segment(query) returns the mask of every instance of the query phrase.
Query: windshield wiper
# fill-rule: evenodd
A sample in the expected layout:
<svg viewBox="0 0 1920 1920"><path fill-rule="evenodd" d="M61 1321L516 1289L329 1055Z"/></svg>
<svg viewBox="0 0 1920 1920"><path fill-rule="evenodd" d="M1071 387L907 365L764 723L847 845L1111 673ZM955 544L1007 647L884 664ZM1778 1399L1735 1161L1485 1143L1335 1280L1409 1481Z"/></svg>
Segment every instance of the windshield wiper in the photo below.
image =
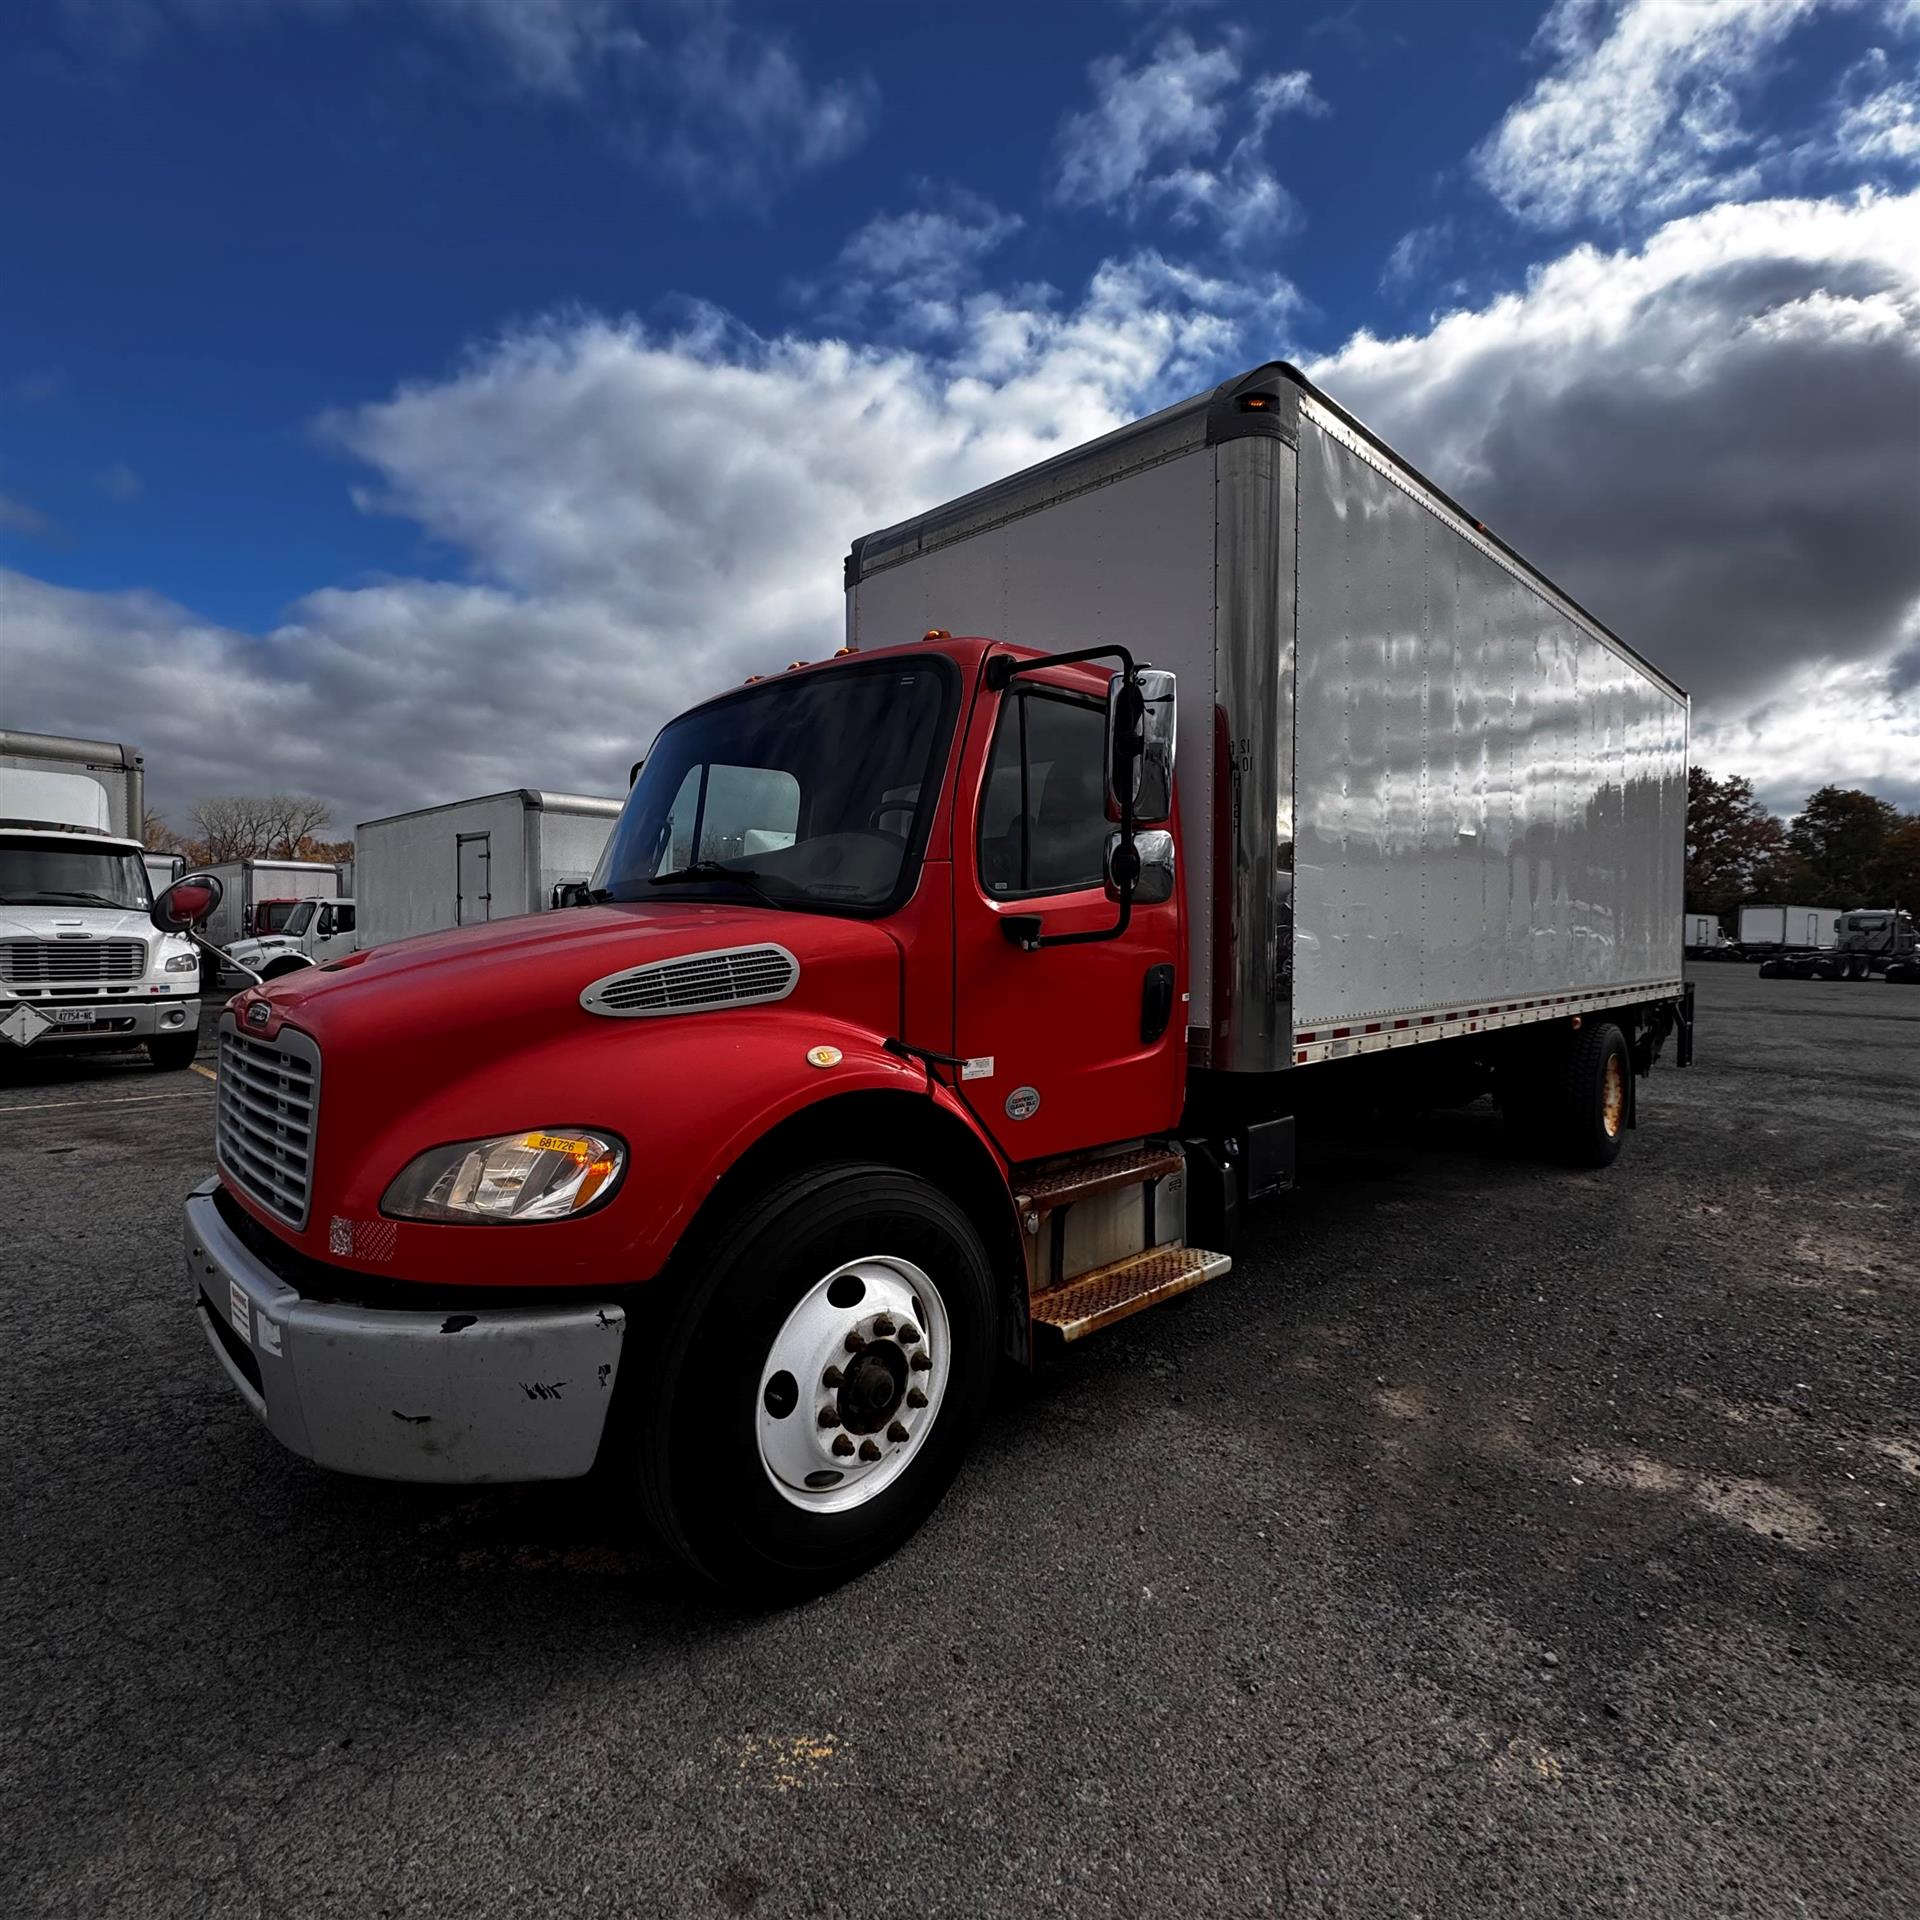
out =
<svg viewBox="0 0 1920 1920"><path fill-rule="evenodd" d="M747 869L708 859L695 861L676 871L652 876L648 884L654 886L683 882L696 884L716 880L734 881L744 886L769 906L783 910L782 901L765 891L761 882L765 877Z"/></svg>

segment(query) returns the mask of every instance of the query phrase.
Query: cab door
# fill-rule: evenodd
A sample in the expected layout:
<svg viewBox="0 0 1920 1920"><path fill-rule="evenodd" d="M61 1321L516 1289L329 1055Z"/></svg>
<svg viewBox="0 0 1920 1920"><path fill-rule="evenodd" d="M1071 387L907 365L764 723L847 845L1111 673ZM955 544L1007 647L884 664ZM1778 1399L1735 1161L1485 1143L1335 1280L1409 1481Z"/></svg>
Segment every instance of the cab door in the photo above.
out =
<svg viewBox="0 0 1920 1920"><path fill-rule="evenodd" d="M1064 672L1017 677L1002 693L980 691L961 769L962 806L955 829L955 1053L965 1058L960 1090L1010 1158L1028 1162L1167 1131L1179 1119L1185 1042L1184 953L1180 886L1166 902L1135 906L1126 932L1115 939L1024 951L1005 935L1009 916L1038 916L1046 935L1092 932L1114 926L1119 910L1106 891L1105 704Z"/></svg>

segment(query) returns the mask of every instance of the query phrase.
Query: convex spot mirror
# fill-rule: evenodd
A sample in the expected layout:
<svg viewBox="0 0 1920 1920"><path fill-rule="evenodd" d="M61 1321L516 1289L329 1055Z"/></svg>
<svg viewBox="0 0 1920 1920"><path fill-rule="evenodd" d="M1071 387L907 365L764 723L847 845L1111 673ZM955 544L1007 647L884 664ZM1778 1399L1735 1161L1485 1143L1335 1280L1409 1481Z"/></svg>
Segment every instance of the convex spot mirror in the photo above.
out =
<svg viewBox="0 0 1920 1920"><path fill-rule="evenodd" d="M1106 855L1106 888L1109 898L1119 901L1129 879L1132 884L1132 899L1135 905L1158 905L1172 898L1175 878L1175 844L1171 832L1158 829L1137 831L1129 847L1124 835L1116 831L1108 836Z"/></svg>
<svg viewBox="0 0 1920 1920"><path fill-rule="evenodd" d="M152 903L149 918L156 929L168 933L181 933L205 922L219 905L223 891L221 880L210 874L186 874L162 891Z"/></svg>
<svg viewBox="0 0 1920 1920"><path fill-rule="evenodd" d="M1141 669L1131 684L1120 672L1110 677L1107 701L1107 814L1114 821L1122 817L1124 796L1131 792L1135 825L1152 826L1167 822L1172 816L1177 701L1176 676L1167 670Z"/></svg>

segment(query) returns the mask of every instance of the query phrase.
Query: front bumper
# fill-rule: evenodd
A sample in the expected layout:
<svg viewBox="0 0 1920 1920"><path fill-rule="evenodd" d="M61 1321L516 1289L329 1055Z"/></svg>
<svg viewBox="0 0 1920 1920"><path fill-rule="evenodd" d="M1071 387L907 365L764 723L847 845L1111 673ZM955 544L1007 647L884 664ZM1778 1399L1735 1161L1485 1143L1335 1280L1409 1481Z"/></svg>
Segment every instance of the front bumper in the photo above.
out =
<svg viewBox="0 0 1920 1920"><path fill-rule="evenodd" d="M218 1181L209 1179L188 1196L185 1251L203 1331L234 1387L282 1445L322 1466L377 1479L447 1483L533 1481L579 1477L592 1468L604 1430L626 1331L626 1313L616 1304L523 1309L400 1310L307 1300L261 1262L227 1225L215 1202Z"/></svg>
<svg viewBox="0 0 1920 1920"><path fill-rule="evenodd" d="M136 1001L129 997L83 1003L73 1000L28 1000L9 995L0 999L0 1047L10 1043L36 1051L48 1051L73 1046L133 1046L151 1037L194 1032L201 1016L198 997L156 996ZM22 1006L41 1019L56 1008L66 1012L83 1005L94 1018L86 1025L46 1024L28 1018L16 1028L7 1018ZM23 1041L16 1037L16 1031L26 1031L30 1037Z"/></svg>

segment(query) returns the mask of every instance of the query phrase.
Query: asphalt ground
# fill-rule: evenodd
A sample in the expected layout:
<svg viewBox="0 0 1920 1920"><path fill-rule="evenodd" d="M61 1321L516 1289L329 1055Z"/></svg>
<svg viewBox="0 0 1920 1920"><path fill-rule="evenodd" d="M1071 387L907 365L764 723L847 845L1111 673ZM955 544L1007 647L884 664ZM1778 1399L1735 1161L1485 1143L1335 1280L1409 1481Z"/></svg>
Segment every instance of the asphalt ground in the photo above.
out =
<svg viewBox="0 0 1920 1920"><path fill-rule="evenodd" d="M0 1910L10 1915L494 1914L1911 1915L1920 1909L1920 1371L1916 1371L1920 989L1768 980L1729 965L1699 969L1700 1063L1656 1072L1619 1165L1580 1175L1515 1156L1491 1112L1438 1116L1328 1148L1258 1221L1230 1278L1106 1333L1001 1395L986 1439L934 1521L888 1565L814 1604L762 1618L716 1611L634 1536L609 1486L438 1493L331 1477L279 1451L225 1384L195 1324L178 1246L178 1202L209 1165L212 1084L127 1063L15 1062L0 1095L0 1312L8 1553L0 1570Z"/></svg>

